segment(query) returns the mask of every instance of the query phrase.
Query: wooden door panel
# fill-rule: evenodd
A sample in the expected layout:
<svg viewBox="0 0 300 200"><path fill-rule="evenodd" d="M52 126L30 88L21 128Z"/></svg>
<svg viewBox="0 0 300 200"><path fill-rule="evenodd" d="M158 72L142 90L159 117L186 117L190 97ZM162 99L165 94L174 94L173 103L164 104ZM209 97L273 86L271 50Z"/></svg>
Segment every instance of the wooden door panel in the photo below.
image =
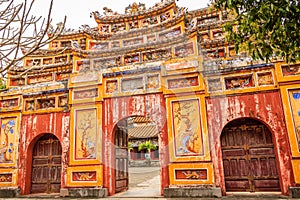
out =
<svg viewBox="0 0 300 200"><path fill-rule="evenodd" d="M127 126L126 122L122 121L124 122L118 123L118 124L115 131L115 178L115 193L117 193L128 189L129 180L128 179L128 146L127 148L128 142L127 140L128 136L127 129L123 127Z"/></svg>
<svg viewBox="0 0 300 200"><path fill-rule="evenodd" d="M31 186L31 193L56 193L60 191L61 183L61 146L59 140L54 136L50 134L46 134L41 138L37 142L34 148L33 153L32 169Z"/></svg>
<svg viewBox="0 0 300 200"><path fill-rule="evenodd" d="M271 133L266 126L257 121L249 119L245 120L237 120L232 123L227 125L222 132L221 142L226 191L280 191L280 187L273 142Z"/></svg>
<svg viewBox="0 0 300 200"><path fill-rule="evenodd" d="M247 177L247 179L237 179L235 178L234 180L230 180L226 179L225 186L228 191L247 191L250 187L250 185Z"/></svg>

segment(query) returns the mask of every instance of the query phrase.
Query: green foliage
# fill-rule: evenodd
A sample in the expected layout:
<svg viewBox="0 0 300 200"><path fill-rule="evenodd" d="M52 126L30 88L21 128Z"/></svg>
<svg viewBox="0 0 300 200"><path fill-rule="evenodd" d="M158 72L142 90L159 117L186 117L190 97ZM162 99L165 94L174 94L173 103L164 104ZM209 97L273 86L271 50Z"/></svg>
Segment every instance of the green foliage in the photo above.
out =
<svg viewBox="0 0 300 200"><path fill-rule="evenodd" d="M267 61L274 55L282 57L288 62L294 62L300 59L300 4L299 0L215 0L214 6L218 9L228 9L235 17L232 21L227 23L224 28L229 33L227 39L234 41L236 50L239 51L241 48L247 50L254 59L266 59ZM235 25L239 25L236 30Z"/></svg>
<svg viewBox="0 0 300 200"><path fill-rule="evenodd" d="M149 154L151 150L155 150L158 148L156 146L152 144L150 140L147 141L139 145L138 150L140 151L144 149L146 149Z"/></svg>
<svg viewBox="0 0 300 200"><path fill-rule="evenodd" d="M4 82L1 78L0 80L0 90L3 89L7 88L6 87L5 80Z"/></svg>
<svg viewBox="0 0 300 200"><path fill-rule="evenodd" d="M132 143L130 142L128 142L128 151L129 151L133 150Z"/></svg>

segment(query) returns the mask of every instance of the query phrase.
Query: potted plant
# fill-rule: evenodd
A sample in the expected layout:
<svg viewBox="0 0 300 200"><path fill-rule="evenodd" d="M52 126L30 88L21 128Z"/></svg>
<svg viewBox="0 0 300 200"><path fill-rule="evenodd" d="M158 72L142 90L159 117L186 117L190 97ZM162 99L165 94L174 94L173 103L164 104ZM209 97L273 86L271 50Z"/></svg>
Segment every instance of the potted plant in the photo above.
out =
<svg viewBox="0 0 300 200"><path fill-rule="evenodd" d="M150 140L149 140L145 142L140 144L138 148L139 152L140 151L144 149L146 149L147 153L145 154L146 162L148 165L149 167L151 164L151 159L150 154L151 150L156 150L157 148L156 146L152 144Z"/></svg>

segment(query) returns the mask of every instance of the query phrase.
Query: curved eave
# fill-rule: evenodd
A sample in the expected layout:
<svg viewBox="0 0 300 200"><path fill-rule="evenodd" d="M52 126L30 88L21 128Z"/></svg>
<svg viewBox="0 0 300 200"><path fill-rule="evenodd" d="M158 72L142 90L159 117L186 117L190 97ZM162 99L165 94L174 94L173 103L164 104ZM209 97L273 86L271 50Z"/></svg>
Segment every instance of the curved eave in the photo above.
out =
<svg viewBox="0 0 300 200"><path fill-rule="evenodd" d="M63 32L54 40L61 40L72 39L82 37L88 36L88 35L85 31L79 30L81 31L71 32Z"/></svg>
<svg viewBox="0 0 300 200"><path fill-rule="evenodd" d="M40 49L26 56L26 58L30 58L43 57L49 57L61 54L70 53L72 52L72 48L70 47L65 47L65 48L49 49Z"/></svg>
<svg viewBox="0 0 300 200"><path fill-rule="evenodd" d="M75 55L86 58L92 58L96 56L110 55L112 56L115 54L129 53L141 50L146 51L144 50L160 49L164 49L172 47L173 45L180 44L186 41L192 36L188 33L189 34L184 34L176 38L171 38L167 40L162 40L155 42L144 44L142 44L130 47L126 47L117 49L111 49L103 51L99 50L93 50L95 51L88 50L74 49L74 54L72 55Z"/></svg>
<svg viewBox="0 0 300 200"><path fill-rule="evenodd" d="M12 78L14 75L18 76L18 73L21 73L26 71L27 70L29 71L25 73L27 74L31 74L36 73L41 70L49 70L47 71L61 67L59 68L66 66L71 66L72 69L73 63L74 62L66 62L64 63L59 63L48 65L44 65L32 67L33 66L26 67L22 66L11 68L8 72L8 73Z"/></svg>
<svg viewBox="0 0 300 200"><path fill-rule="evenodd" d="M113 23L124 22L129 21L135 19L142 19L150 16L157 15L158 15L162 13L175 7L176 7L175 0L173 0L162 6L155 7L155 9L150 9L132 14L123 14L108 16L103 16L105 17L98 16L94 11L94 17L95 21L99 24L109 24Z"/></svg>
<svg viewBox="0 0 300 200"><path fill-rule="evenodd" d="M146 34L152 33L155 31L161 31L167 29L171 27L174 27L180 24L184 19L184 13L181 13L180 15L170 20L154 26L141 28L132 30L114 33L109 33L105 34L106 37L110 39L118 39L128 37L135 37L137 34L142 33L143 35Z"/></svg>

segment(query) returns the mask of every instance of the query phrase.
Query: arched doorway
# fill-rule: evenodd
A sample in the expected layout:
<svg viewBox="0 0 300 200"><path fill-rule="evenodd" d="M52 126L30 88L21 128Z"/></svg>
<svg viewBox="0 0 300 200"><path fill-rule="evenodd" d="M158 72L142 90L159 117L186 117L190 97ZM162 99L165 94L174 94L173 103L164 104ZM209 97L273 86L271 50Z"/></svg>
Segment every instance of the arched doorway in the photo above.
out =
<svg viewBox="0 0 300 200"><path fill-rule="evenodd" d="M57 193L60 191L61 183L61 162L62 148L60 142L57 137L51 134L45 134L36 142L33 149L32 158L31 188L30 193Z"/></svg>
<svg viewBox="0 0 300 200"><path fill-rule="evenodd" d="M241 118L233 121L227 124L224 128L221 135L221 143L226 192L235 191L255 192L258 191L280 191L280 183L278 174L278 170L272 137L271 133L267 126L257 120L249 118Z"/></svg>
<svg viewBox="0 0 300 200"><path fill-rule="evenodd" d="M114 192L118 197L143 197L160 196L160 178L159 159L154 156L158 153L159 146L158 145L158 131L155 123L153 123L151 119L141 116L133 116L121 120L117 123L113 131L114 139ZM143 185L143 193L140 193L140 185ZM139 146L143 146L141 150ZM156 187L152 187L153 183Z"/></svg>

